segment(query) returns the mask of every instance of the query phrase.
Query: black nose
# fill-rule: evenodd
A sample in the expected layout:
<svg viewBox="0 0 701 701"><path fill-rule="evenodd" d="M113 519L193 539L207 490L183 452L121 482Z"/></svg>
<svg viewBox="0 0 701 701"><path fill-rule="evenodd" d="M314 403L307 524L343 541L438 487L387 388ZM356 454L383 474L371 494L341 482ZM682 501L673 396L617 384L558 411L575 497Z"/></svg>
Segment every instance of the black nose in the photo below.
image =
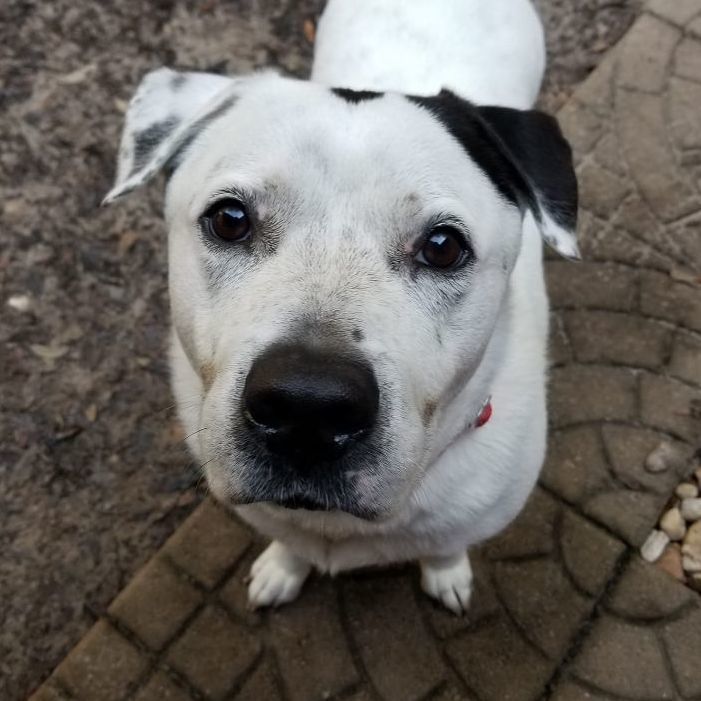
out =
<svg viewBox="0 0 701 701"><path fill-rule="evenodd" d="M310 462L339 458L352 443L366 436L373 427L378 411L379 391L372 369L363 361L334 352L300 345L287 344L272 347L255 360L246 381L243 396L244 414L255 434L273 452L299 462Z"/></svg>

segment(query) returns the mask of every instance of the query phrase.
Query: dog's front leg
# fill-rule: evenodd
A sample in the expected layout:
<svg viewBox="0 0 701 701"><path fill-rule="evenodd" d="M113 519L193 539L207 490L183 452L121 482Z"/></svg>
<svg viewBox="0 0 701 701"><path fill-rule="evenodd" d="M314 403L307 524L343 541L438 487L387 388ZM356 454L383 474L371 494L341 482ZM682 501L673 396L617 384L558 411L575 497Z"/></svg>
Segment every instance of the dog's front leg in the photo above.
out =
<svg viewBox="0 0 701 701"><path fill-rule="evenodd" d="M253 563L250 573L248 591L248 597L249 605L254 609L266 606L277 606L294 600L298 595L305 581L311 570L311 564L294 553L285 545L279 541L274 540Z"/></svg>
<svg viewBox="0 0 701 701"><path fill-rule="evenodd" d="M472 589L472 571L466 551L453 556L424 558L420 560L421 574L421 584L424 591L430 596L457 615L463 615L467 608Z"/></svg>

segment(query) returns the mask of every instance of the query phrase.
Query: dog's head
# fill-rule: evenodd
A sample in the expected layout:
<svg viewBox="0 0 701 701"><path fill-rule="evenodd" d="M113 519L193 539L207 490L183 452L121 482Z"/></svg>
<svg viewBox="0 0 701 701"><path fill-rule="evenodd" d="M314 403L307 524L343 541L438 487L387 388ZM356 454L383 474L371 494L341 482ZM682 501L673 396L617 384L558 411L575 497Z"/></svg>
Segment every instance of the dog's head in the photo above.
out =
<svg viewBox="0 0 701 701"><path fill-rule="evenodd" d="M487 351L504 306L510 275L519 254L524 217L532 217L550 245L569 258L578 255L574 235L577 193L570 152L554 120L537 112L474 106L447 92L431 97L352 92L266 74L240 79L160 70L146 76L130 105L120 151L117 180L105 201L111 201L144 183L162 169L170 173L166 197L173 324L179 340L203 387L197 402L201 424L200 445L211 487L217 496L234 502L271 501L286 506L340 510L369 519L395 513L432 458L474 418L488 390Z"/></svg>

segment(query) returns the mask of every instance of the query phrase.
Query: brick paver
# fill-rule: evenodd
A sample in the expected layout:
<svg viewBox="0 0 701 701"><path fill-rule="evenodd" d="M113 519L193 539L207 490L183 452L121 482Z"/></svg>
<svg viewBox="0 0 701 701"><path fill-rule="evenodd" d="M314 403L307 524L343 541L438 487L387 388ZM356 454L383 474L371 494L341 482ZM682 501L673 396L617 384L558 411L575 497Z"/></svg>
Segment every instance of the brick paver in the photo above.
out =
<svg viewBox="0 0 701 701"><path fill-rule="evenodd" d="M278 611L250 612L246 607L244 576L263 543L221 508L207 500L117 598L107 612L34 696L33 701L215 701L346 699L354 701L469 700L473 701L694 700L701 698L701 597L636 555L685 470L701 434L697 404L701 399L701 289L695 279L701 270L701 0L653 0L625 38L561 111L562 126L574 145L582 192L581 265L548 258L547 277L553 304L550 447L540 484L514 525L474 552L475 590L468 616L456 619L420 594L417 567L354 573L333 580L313 577L297 602ZM650 472L644 467L647 456L664 440L672 444L676 456L664 472Z"/></svg>

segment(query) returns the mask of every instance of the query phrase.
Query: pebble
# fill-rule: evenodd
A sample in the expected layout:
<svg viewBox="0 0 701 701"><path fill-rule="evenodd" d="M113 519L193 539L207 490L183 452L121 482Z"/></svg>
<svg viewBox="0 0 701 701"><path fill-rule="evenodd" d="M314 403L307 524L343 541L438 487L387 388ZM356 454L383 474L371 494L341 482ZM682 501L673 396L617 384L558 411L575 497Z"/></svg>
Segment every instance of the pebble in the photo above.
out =
<svg viewBox="0 0 701 701"><path fill-rule="evenodd" d="M670 442L662 441L647 457L644 464L645 468L648 472L655 473L663 472L678 463L680 459L679 453Z"/></svg>
<svg viewBox="0 0 701 701"><path fill-rule="evenodd" d="M697 574L701 573L701 559L690 555L683 555L682 560L683 569L688 573Z"/></svg>
<svg viewBox="0 0 701 701"><path fill-rule="evenodd" d="M681 548L678 543L670 543L656 563L656 566L679 581L685 581L685 574L682 565L682 559Z"/></svg>
<svg viewBox="0 0 701 701"><path fill-rule="evenodd" d="M687 530L685 521L678 507L673 507L664 514L660 520L660 527L672 541L679 541L683 539Z"/></svg>
<svg viewBox="0 0 701 701"><path fill-rule="evenodd" d="M698 521L689 527L682 546L682 555L690 557L701 562L701 521Z"/></svg>
<svg viewBox="0 0 701 701"><path fill-rule="evenodd" d="M701 521L698 521L689 527L682 546L683 564L684 569L689 573L701 573Z"/></svg>
<svg viewBox="0 0 701 701"><path fill-rule="evenodd" d="M676 496L682 499L696 498L698 496L699 490L698 486L690 482L685 482L678 485L675 491Z"/></svg>
<svg viewBox="0 0 701 701"><path fill-rule="evenodd" d="M681 503L681 514L686 521L696 521L701 519L701 498L684 498Z"/></svg>
<svg viewBox="0 0 701 701"><path fill-rule="evenodd" d="M689 578L688 583L691 588L697 590L695 591L701 592L701 573L692 574Z"/></svg>
<svg viewBox="0 0 701 701"><path fill-rule="evenodd" d="M7 305L19 312L26 312L30 310L31 304L31 298L27 295L11 295L7 300Z"/></svg>
<svg viewBox="0 0 701 701"><path fill-rule="evenodd" d="M700 488L701 488L701 468L699 468L695 470L694 474L697 482Z"/></svg>
<svg viewBox="0 0 701 701"><path fill-rule="evenodd" d="M641 557L648 562L652 563L658 560L669 543L670 540L666 533L658 530L653 530L641 548Z"/></svg>

